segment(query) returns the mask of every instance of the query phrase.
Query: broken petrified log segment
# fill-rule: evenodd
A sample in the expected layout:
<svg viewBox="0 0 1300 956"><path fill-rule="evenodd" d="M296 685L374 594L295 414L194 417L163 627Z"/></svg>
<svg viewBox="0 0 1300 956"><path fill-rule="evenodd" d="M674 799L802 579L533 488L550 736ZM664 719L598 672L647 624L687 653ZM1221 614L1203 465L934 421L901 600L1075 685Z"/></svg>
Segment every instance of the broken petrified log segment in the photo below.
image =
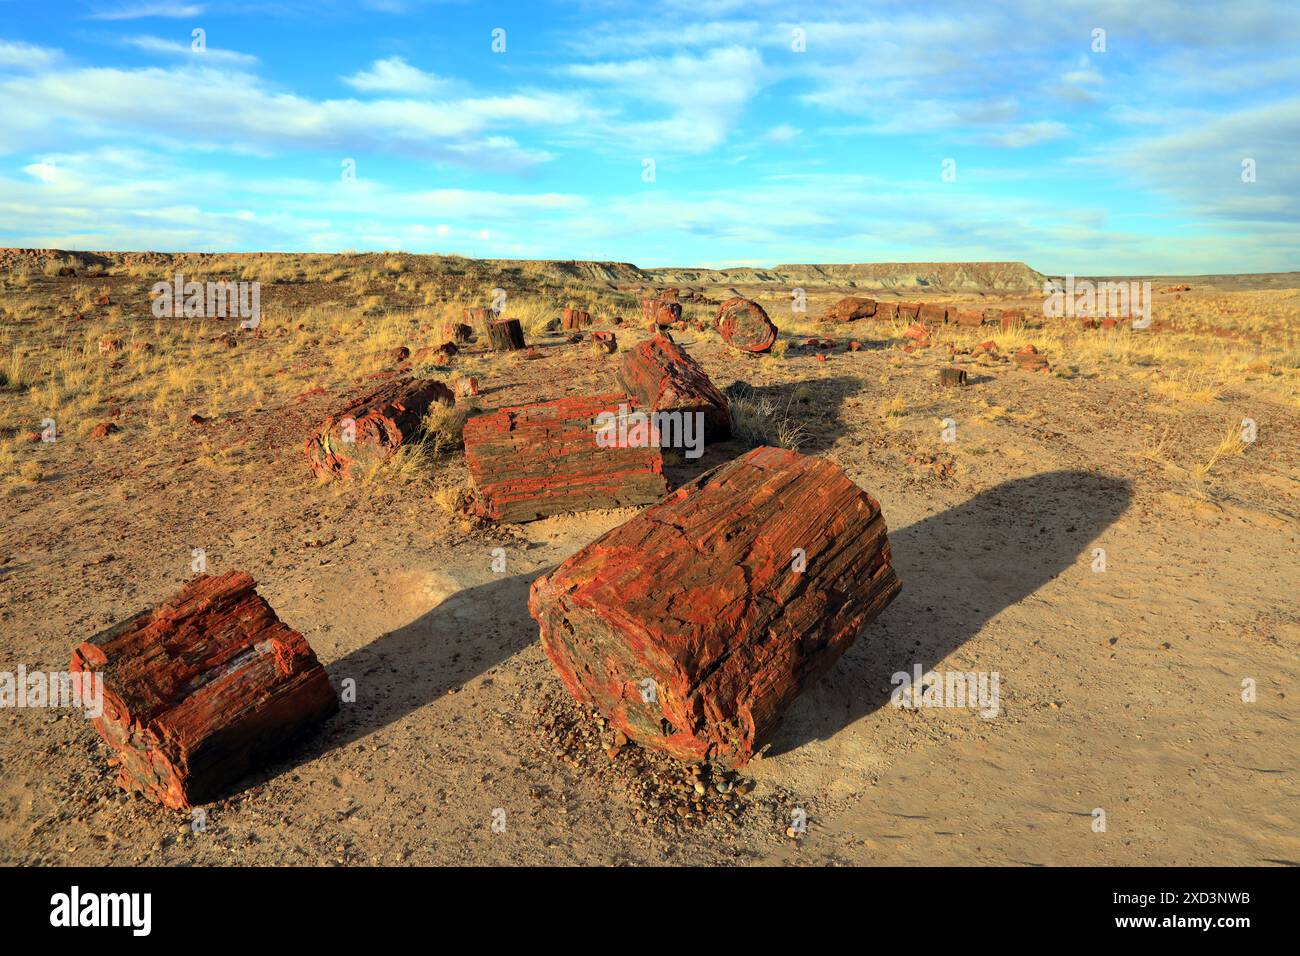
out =
<svg viewBox="0 0 1300 956"><path fill-rule="evenodd" d="M734 767L744 764L772 735L790 701L831 666L899 591L879 505L830 461L772 447L760 447L697 478L590 545L533 583L528 607L540 626L542 646L570 693L582 703L597 708L616 728L643 746L665 751L685 761L714 760Z"/></svg>
<svg viewBox="0 0 1300 956"><path fill-rule="evenodd" d="M643 316L646 321L658 327L669 327L681 320L682 312L682 305L676 301L661 298L643 299Z"/></svg>
<svg viewBox="0 0 1300 956"><path fill-rule="evenodd" d="M518 319L506 319L487 323L487 336L491 348L497 351L512 351L526 348L522 327Z"/></svg>
<svg viewBox="0 0 1300 956"><path fill-rule="evenodd" d="M942 385L950 387L961 387L967 385L967 374L966 370L955 366L940 368L940 380Z"/></svg>
<svg viewBox="0 0 1300 956"><path fill-rule="evenodd" d="M629 428L626 443L618 440L617 428L601 430L635 405L633 398L617 393L586 397L582 396L503 409L468 420L463 431L466 461L476 490L476 512L483 517L506 522L523 522L567 512L641 505L654 501L667 492L661 450L651 442L648 431L637 436Z"/></svg>
<svg viewBox="0 0 1300 956"><path fill-rule="evenodd" d="M118 783L176 810L211 801L276 755L288 740L336 712L339 704L323 668L303 636L281 622L267 602L256 593L254 580L246 573L235 571L219 576L200 575L158 608L147 609L80 644L72 654L71 672L95 672L103 679L103 713L94 724L121 760Z"/></svg>
<svg viewBox="0 0 1300 956"><path fill-rule="evenodd" d="M353 400L327 419L306 442L306 454L313 473L320 479L353 477L358 470L365 471L380 464L405 444L409 444L419 433L422 420L432 403L454 405L454 396L444 383L430 379L401 378L391 380Z"/></svg>
<svg viewBox="0 0 1300 956"><path fill-rule="evenodd" d="M745 351L757 353L768 351L776 341L777 330L760 304L746 298L732 298L721 304L715 317L715 328L727 344Z"/></svg>
<svg viewBox="0 0 1300 956"><path fill-rule="evenodd" d="M824 317L827 321L838 322L847 322L875 316L877 311L877 302L869 298L850 296L840 300L828 310Z"/></svg>
<svg viewBox="0 0 1300 956"><path fill-rule="evenodd" d="M575 331L586 327L592 324L590 314L584 310L573 308L565 308L562 313L562 329L569 331Z"/></svg>
<svg viewBox="0 0 1300 956"><path fill-rule="evenodd" d="M945 324L947 320L947 310L945 306L932 303L923 303L919 305L917 321L924 325L936 326Z"/></svg>
<svg viewBox="0 0 1300 956"><path fill-rule="evenodd" d="M634 397L639 405L651 412L666 412L703 413L704 437L706 441L722 440L730 435L730 414L727 399L710 380L700 365L680 346L661 334L643 341L624 354L617 378L621 387Z"/></svg>

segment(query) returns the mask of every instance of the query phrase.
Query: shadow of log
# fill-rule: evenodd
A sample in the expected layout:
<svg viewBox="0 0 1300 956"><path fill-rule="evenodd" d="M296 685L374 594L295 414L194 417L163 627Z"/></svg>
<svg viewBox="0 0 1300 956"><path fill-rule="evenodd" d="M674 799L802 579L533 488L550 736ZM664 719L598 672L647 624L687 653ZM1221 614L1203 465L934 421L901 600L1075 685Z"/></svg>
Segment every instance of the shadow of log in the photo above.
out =
<svg viewBox="0 0 1300 956"><path fill-rule="evenodd" d="M892 675L920 663L923 671L938 668L946 657L977 634L996 615L1026 598L1085 556L1088 545L1127 509L1132 495L1130 482L1084 471L1058 471L1008 481L978 494L965 503L889 533L893 562L904 588L897 599L856 641L834 668L796 701L772 741L769 754L784 753L812 740L826 739L890 701Z"/></svg>

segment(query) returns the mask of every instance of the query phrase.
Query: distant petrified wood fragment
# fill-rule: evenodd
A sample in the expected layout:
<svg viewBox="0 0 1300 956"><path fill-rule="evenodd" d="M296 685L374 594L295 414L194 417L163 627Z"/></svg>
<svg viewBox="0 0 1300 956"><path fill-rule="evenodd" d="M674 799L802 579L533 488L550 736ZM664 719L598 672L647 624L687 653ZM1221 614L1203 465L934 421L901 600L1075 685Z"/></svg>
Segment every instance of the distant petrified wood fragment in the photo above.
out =
<svg viewBox="0 0 1300 956"><path fill-rule="evenodd" d="M977 310L967 309L959 309L950 311L949 318L959 326L964 327L977 327L983 324L984 318L983 313Z"/></svg>
<svg viewBox="0 0 1300 956"><path fill-rule="evenodd" d="M743 298L733 298L721 303L715 317L715 328L727 344L744 351L759 353L769 351L776 339L778 330L759 303Z"/></svg>
<svg viewBox="0 0 1300 956"><path fill-rule="evenodd" d="M959 367L951 366L940 369L940 380L942 385L950 387L960 387L967 385L967 374L966 370Z"/></svg>
<svg viewBox="0 0 1300 956"><path fill-rule="evenodd" d="M824 317L827 321L838 322L847 322L875 316L878 303L874 300L869 298L850 296L840 300L828 310Z"/></svg>
<svg viewBox="0 0 1300 956"><path fill-rule="evenodd" d="M348 403L328 418L306 442L306 453L311 470L319 479L348 478L377 466L418 435L423 418L432 403L454 404L454 396L444 383L431 379L401 378L388 381Z"/></svg>
<svg viewBox="0 0 1300 956"><path fill-rule="evenodd" d="M640 406L652 412L667 411L704 414L705 441L723 440L730 435L730 413L726 397L711 381L700 365L679 345L666 336L661 334L643 341L624 354L617 378L620 386L635 398Z"/></svg>
<svg viewBox="0 0 1300 956"><path fill-rule="evenodd" d="M491 348L497 351L512 351L526 348L522 327L518 319L505 319L487 323L487 337Z"/></svg>
<svg viewBox="0 0 1300 956"><path fill-rule="evenodd" d="M647 322L659 327L669 327L680 320L682 315L682 305L676 301L660 298L648 298L643 300L643 317Z"/></svg>
<svg viewBox="0 0 1300 956"><path fill-rule="evenodd" d="M104 421L95 425L90 434L91 439L102 439L121 430L118 425L110 421Z"/></svg>
<svg viewBox="0 0 1300 956"><path fill-rule="evenodd" d="M687 761L710 760L742 766L771 736L791 700L831 666L899 591L879 505L829 461L776 448L760 447L705 474L591 544L532 585L529 608L540 627L542 645L569 692L583 704L597 708L617 729L643 746L661 750Z"/></svg>
<svg viewBox="0 0 1300 956"><path fill-rule="evenodd" d="M591 319L590 315L587 311L575 308L565 308L562 313L562 329L569 331L573 331L581 329L591 324Z"/></svg>
<svg viewBox="0 0 1300 956"><path fill-rule="evenodd" d="M618 350L617 339L615 333L608 331L592 331L592 336L593 350L602 354L614 354Z"/></svg>
<svg viewBox="0 0 1300 956"><path fill-rule="evenodd" d="M894 302L877 302L874 317L877 321L894 321L899 317L898 304Z"/></svg>
<svg viewBox="0 0 1300 956"><path fill-rule="evenodd" d="M1047 358L1031 344L1027 344L1013 354L1013 358L1018 367L1030 371L1048 372L1050 368Z"/></svg>
<svg viewBox="0 0 1300 956"><path fill-rule="evenodd" d="M568 512L639 505L655 501L667 491L660 448L650 442L648 432L638 437L629 431L626 442L597 440L601 426L635 405L632 397L615 393L595 396L581 396L503 409L468 420L463 431L466 461L476 490L475 510L480 516L500 521L523 522ZM604 434L617 439L617 429Z"/></svg>
<svg viewBox="0 0 1300 956"><path fill-rule="evenodd" d="M98 344L98 350L101 355L123 351L124 346L123 340L119 338L105 337L100 340Z"/></svg>
<svg viewBox="0 0 1300 956"><path fill-rule="evenodd" d="M235 571L219 576L200 575L159 607L142 611L79 645L72 654L71 672L93 672L103 678L104 709L95 726L121 760L118 783L176 810L213 800L277 754L290 739L334 713L339 705L324 670L304 637L278 620L274 610L256 593L254 580L246 573Z"/></svg>
<svg viewBox="0 0 1300 956"><path fill-rule="evenodd" d="M443 342L450 342L463 344L469 342L473 334L473 329L469 324L452 322L442 323L441 330L441 338Z"/></svg>
<svg viewBox="0 0 1300 956"><path fill-rule="evenodd" d="M945 324L947 320L947 310L945 306L933 303L924 303L919 306L917 321L923 324L932 326Z"/></svg>

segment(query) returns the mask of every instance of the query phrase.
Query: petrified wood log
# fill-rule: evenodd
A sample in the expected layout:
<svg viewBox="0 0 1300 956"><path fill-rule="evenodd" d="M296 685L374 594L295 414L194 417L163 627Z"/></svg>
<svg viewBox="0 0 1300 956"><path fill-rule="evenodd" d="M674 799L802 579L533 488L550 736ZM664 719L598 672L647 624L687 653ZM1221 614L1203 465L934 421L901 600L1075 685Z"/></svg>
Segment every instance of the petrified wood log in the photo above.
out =
<svg viewBox="0 0 1300 956"><path fill-rule="evenodd" d="M320 479L353 477L354 472L367 470L383 462L401 446L410 443L419 433L422 419L433 402L454 405L454 395L444 383L431 379L403 378L390 380L352 401L326 419L306 443L305 450L311 470Z"/></svg>
<svg viewBox="0 0 1300 956"><path fill-rule="evenodd" d="M498 351L511 351L526 348L522 327L518 319L504 319L487 323L487 336L491 348Z"/></svg>
<svg viewBox="0 0 1300 956"><path fill-rule="evenodd" d="M944 325L947 321L947 310L945 306L933 303L924 303L919 305L918 320L921 324L930 325Z"/></svg>
<svg viewBox="0 0 1300 956"><path fill-rule="evenodd" d="M79 645L72 654L71 672L93 671L103 678L103 713L94 724L121 760L118 783L176 810L210 801L275 755L290 738L336 712L339 703L322 667L304 636L282 623L268 603L256 593L254 580L246 573L235 571L219 576L199 575L162 605L139 613Z"/></svg>
<svg viewBox="0 0 1300 956"><path fill-rule="evenodd" d="M662 333L642 342L624 354L617 378L621 387L636 398L638 404L651 412L666 411L699 412L704 414L705 441L723 440L730 435L730 415L727 400L711 381L698 363L679 345Z"/></svg>
<svg viewBox="0 0 1300 956"><path fill-rule="evenodd" d="M646 321L658 327L668 327L681 320L682 312L682 306L678 301L659 298L648 298L643 300L643 316Z"/></svg>
<svg viewBox="0 0 1300 956"><path fill-rule="evenodd" d="M715 317L715 328L726 343L741 350L758 353L769 351L776 339L778 330L760 304L751 300L739 297L727 300L720 305Z"/></svg>
<svg viewBox="0 0 1300 956"><path fill-rule="evenodd" d="M784 711L801 690L828 669L899 591L879 505L827 460L772 447L760 447L703 475L590 545L532 584L529 607L540 628L542 645L571 695L598 710L629 738L687 761L710 760L740 767L771 737Z"/></svg>
<svg viewBox="0 0 1300 956"><path fill-rule="evenodd" d="M824 318L829 321L838 322L846 322L875 316L877 308L877 302L869 298L849 296L840 300L828 310Z"/></svg>
<svg viewBox="0 0 1300 956"><path fill-rule="evenodd" d="M591 318L589 313L584 310L573 308L565 308L562 313L562 329L569 331L575 331L591 325Z"/></svg>
<svg viewBox="0 0 1300 956"><path fill-rule="evenodd" d="M503 409L468 420L463 431L466 461L476 490L476 512L483 517L506 522L525 522L565 512L642 505L656 500L668 491L659 447L651 442L649 432L639 435L626 428L627 441L597 440L601 427L636 405L631 397L619 393L576 397ZM618 428L602 433L618 439Z"/></svg>

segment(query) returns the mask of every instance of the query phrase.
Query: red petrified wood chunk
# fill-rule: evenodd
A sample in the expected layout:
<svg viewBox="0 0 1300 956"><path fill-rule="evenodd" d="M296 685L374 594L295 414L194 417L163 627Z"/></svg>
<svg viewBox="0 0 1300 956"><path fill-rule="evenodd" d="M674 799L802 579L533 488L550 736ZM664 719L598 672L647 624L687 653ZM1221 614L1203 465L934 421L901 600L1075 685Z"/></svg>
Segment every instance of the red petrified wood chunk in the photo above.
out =
<svg viewBox="0 0 1300 956"><path fill-rule="evenodd" d="M454 404L454 396L445 383L430 379L401 378L390 380L350 402L328 418L306 442L306 455L313 473L320 479L353 477L357 471L365 471L377 466L418 435L423 417L435 401L448 406Z"/></svg>
<svg viewBox="0 0 1300 956"><path fill-rule="evenodd" d="M877 311L877 302L869 298L849 296L842 299L829 309L824 317L827 321L838 322L846 322L875 316Z"/></svg>
<svg viewBox="0 0 1300 956"><path fill-rule="evenodd" d="M664 750L686 761L711 760L742 766L771 736L789 703L811 682L827 670L899 591L879 505L827 460L772 447L760 447L705 474L591 544L532 585L529 607L540 628L542 645L571 695L598 710L619 730L645 747Z"/></svg>
<svg viewBox="0 0 1300 956"><path fill-rule="evenodd" d="M637 399L638 404L650 411L700 412L704 414L705 441L725 439L730 433L730 414L726 398L714 385L701 367L682 347L664 335L657 335L642 342L624 354L617 377L620 385Z"/></svg>
<svg viewBox="0 0 1300 956"><path fill-rule="evenodd" d="M574 397L504 409L470 419L463 430L466 461L476 490L476 513L498 521L523 522L567 512L641 505L653 502L667 492L661 451L650 435L626 427L626 441L619 441L617 426L602 433L615 440L597 440L602 426L617 420L620 411L634 410L634 399L619 393Z"/></svg>
<svg viewBox="0 0 1300 956"><path fill-rule="evenodd" d="M647 322L659 327L669 327L681 320L682 312L682 306L678 301L661 298L648 298L643 300L643 317Z"/></svg>
<svg viewBox="0 0 1300 956"><path fill-rule="evenodd" d="M738 297L727 300L720 305L715 317L715 328L726 343L741 350L758 353L768 351L776 340L777 330L760 304L748 299Z"/></svg>
<svg viewBox="0 0 1300 956"><path fill-rule="evenodd" d="M118 783L176 810L212 800L276 754L289 739L336 712L339 703L323 669L304 637L281 622L267 602L256 593L254 580L245 572L233 571L220 576L199 575L163 605L139 613L79 645L72 654L71 672L93 671L103 679L103 713L94 724L121 760Z"/></svg>
<svg viewBox="0 0 1300 956"><path fill-rule="evenodd" d="M583 328L591 324L591 318L589 313L584 310L569 307L564 309L562 313L562 329L571 331Z"/></svg>

